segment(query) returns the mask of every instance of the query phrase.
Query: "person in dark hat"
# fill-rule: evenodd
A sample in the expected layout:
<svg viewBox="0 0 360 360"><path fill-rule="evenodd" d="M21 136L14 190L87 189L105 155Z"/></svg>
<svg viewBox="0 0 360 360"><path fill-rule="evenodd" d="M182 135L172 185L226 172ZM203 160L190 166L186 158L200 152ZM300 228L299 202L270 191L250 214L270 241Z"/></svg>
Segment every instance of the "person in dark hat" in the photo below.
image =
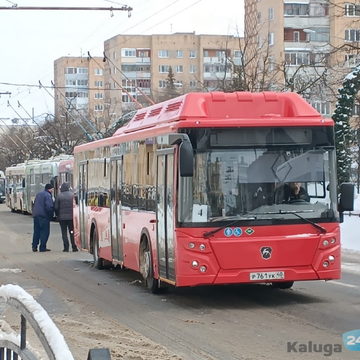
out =
<svg viewBox="0 0 360 360"><path fill-rule="evenodd" d="M60 225L62 235L63 245L64 246L63 251L68 253L69 249L69 242L67 233L69 232L72 249L73 253L74 252L78 251L77 247L74 241L73 213L73 194L68 183L63 183L60 188L60 192L56 198L55 203L55 212Z"/></svg>
<svg viewBox="0 0 360 360"><path fill-rule="evenodd" d="M38 246L40 242L39 250L40 252L51 251L46 246L50 233L50 221L53 217L54 211L54 205L52 195L53 190L54 186L51 184L46 184L44 190L40 192L36 195L32 212L34 227L33 233L32 248L33 252L38 251Z"/></svg>

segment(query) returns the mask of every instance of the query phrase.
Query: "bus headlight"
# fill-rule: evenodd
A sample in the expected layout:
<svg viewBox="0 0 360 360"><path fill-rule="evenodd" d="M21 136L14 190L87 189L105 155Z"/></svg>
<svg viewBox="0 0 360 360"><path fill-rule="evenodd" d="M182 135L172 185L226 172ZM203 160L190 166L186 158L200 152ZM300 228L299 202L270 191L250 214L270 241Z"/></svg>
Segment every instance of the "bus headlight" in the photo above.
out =
<svg viewBox="0 0 360 360"><path fill-rule="evenodd" d="M205 273L207 271L207 267L203 265L204 266L200 266L199 270L201 271L199 272Z"/></svg>
<svg viewBox="0 0 360 360"><path fill-rule="evenodd" d="M332 255L331 254L328 258L328 259L330 262L334 262L335 261L335 257Z"/></svg>
<svg viewBox="0 0 360 360"><path fill-rule="evenodd" d="M195 244L192 242L191 241L188 245L189 248L191 249L195 248Z"/></svg>
<svg viewBox="0 0 360 360"><path fill-rule="evenodd" d="M323 267L327 268L329 266L329 262L328 261L324 261L322 265Z"/></svg>
<svg viewBox="0 0 360 360"><path fill-rule="evenodd" d="M192 267L196 268L196 267L200 266L199 265L198 261L194 260L192 262Z"/></svg>
<svg viewBox="0 0 360 360"><path fill-rule="evenodd" d="M322 246L328 246L329 245L329 241L328 240L324 240L322 244L324 245Z"/></svg>
<svg viewBox="0 0 360 360"><path fill-rule="evenodd" d="M200 250L203 251L207 248L206 247L205 244L200 244L199 247Z"/></svg>

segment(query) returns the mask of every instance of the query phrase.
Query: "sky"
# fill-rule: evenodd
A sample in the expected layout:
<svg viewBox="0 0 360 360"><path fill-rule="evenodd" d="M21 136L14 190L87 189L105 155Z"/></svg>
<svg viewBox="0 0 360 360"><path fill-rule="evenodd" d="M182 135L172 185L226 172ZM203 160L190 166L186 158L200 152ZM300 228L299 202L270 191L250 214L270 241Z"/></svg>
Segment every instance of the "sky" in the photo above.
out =
<svg viewBox="0 0 360 360"><path fill-rule="evenodd" d="M200 34L238 35L243 33L243 0L130 0L126 1L102 0L0 0L0 7L25 6L68 6L121 7L125 5L132 8L130 18L127 11L70 11L0 10L0 36L1 42L0 59L0 118L27 117L27 113L37 115L45 113L53 113L53 99L45 90L38 87L40 81L43 86L50 86L53 79L53 61L61 56L87 56L88 51L93 56L102 56L104 41L119 34L169 34L177 32L194 32ZM5 92L11 92L11 96L1 94Z"/></svg>

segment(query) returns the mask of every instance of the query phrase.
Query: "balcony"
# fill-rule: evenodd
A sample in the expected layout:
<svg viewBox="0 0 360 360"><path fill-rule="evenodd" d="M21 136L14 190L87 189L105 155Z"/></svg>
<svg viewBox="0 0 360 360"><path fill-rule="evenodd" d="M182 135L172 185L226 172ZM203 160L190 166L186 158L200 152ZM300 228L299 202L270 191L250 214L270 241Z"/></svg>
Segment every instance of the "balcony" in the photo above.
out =
<svg viewBox="0 0 360 360"><path fill-rule="evenodd" d="M147 65L151 63L151 58L149 57L122 57L121 59L122 63L133 64L147 64Z"/></svg>
<svg viewBox="0 0 360 360"><path fill-rule="evenodd" d="M330 17L328 16L319 17L301 16L296 16L286 17L285 15L284 20L284 27L287 28L291 28L300 29L312 27L328 27L330 23Z"/></svg>

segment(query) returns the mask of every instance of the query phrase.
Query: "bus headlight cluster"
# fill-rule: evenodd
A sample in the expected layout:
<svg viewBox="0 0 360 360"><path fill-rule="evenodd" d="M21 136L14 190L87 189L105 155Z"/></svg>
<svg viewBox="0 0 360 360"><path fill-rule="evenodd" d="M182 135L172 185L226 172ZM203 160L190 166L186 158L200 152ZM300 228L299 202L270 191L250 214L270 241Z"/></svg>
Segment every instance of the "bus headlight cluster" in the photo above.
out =
<svg viewBox="0 0 360 360"><path fill-rule="evenodd" d="M205 273L207 271L207 267L205 265L201 265L199 268L199 262L197 260L193 260L191 263L192 267L195 269L197 269L198 268L201 273Z"/></svg>
<svg viewBox="0 0 360 360"><path fill-rule="evenodd" d="M188 248L190 249L194 249L196 248L196 244L193 242L189 242L188 244ZM201 251L205 251L206 249L206 245L202 243L199 246L199 250Z"/></svg>
<svg viewBox="0 0 360 360"><path fill-rule="evenodd" d="M336 243L336 239L334 238L330 238L332 239L327 239L323 240L322 245L325 247L329 246L330 244L332 245Z"/></svg>
<svg viewBox="0 0 360 360"><path fill-rule="evenodd" d="M327 260L324 260L322 266L325 268L329 267L329 265L335 262L335 256L331 255L329 255Z"/></svg>

